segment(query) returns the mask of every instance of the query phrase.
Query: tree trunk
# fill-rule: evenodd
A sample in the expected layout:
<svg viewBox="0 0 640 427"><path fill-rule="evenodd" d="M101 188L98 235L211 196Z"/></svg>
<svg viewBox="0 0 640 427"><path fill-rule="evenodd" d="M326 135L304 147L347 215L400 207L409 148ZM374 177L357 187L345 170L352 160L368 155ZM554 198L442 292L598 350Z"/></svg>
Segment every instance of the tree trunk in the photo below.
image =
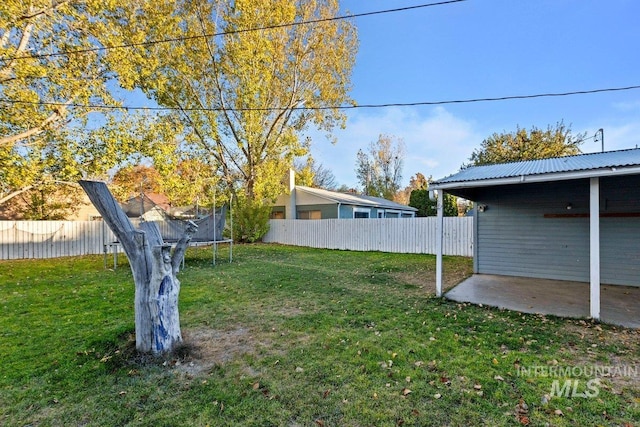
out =
<svg viewBox="0 0 640 427"><path fill-rule="evenodd" d="M176 277L188 243L198 226L190 221L184 235L179 240L172 255L171 246L164 243L156 224L152 222L141 222L139 230L134 227L109 191L104 182L81 180L80 184L109 227L122 245L130 263L135 283L135 317L136 347L138 351L158 353L172 351L182 340L179 321L178 298L181 284Z"/></svg>

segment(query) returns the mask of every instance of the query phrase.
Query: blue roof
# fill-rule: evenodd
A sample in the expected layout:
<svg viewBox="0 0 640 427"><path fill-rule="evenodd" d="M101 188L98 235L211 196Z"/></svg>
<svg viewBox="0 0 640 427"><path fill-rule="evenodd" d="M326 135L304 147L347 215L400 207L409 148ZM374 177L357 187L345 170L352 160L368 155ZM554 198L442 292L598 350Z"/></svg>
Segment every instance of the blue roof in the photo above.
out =
<svg viewBox="0 0 640 427"><path fill-rule="evenodd" d="M560 179L568 179L592 176L617 175L625 172L634 173L639 173L636 168L640 167L640 148L624 150L585 154L537 160L524 161L491 165L470 167L450 176L438 180L431 184L431 188L449 188L458 183L476 183L480 186L484 181L488 184L497 180L511 181L516 180L531 182L527 177L534 177L538 181ZM626 168L632 168L628 172Z"/></svg>

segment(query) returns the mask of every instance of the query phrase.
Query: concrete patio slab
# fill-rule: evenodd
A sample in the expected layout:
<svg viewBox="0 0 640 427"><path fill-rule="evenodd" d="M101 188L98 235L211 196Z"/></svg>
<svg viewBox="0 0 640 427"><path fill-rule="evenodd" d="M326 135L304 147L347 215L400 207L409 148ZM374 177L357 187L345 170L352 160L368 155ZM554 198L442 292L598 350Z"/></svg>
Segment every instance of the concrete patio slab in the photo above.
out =
<svg viewBox="0 0 640 427"><path fill-rule="evenodd" d="M563 317L580 318L589 317L589 283L495 275L475 274L446 293L445 297L454 301L481 304L522 312L554 315ZM640 328L640 287L612 285L601 285L601 322L632 328Z"/></svg>

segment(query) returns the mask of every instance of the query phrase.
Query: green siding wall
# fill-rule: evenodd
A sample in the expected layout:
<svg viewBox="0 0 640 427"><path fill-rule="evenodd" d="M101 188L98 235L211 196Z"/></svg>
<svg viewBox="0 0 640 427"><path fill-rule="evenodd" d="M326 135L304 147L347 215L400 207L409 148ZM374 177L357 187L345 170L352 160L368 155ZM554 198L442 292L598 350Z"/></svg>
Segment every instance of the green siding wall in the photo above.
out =
<svg viewBox="0 0 640 427"><path fill-rule="evenodd" d="M316 205L297 205L297 212L304 211L321 211L321 219L333 219L337 218L337 205L318 204Z"/></svg>

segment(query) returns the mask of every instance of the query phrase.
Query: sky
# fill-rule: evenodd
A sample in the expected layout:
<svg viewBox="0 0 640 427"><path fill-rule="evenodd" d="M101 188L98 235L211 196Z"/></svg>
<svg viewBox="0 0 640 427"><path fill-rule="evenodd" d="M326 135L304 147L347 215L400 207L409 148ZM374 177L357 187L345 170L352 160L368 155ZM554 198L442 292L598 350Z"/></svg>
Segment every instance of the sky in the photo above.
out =
<svg viewBox="0 0 640 427"><path fill-rule="evenodd" d="M457 3L355 18L353 22L358 29L359 49L352 75L351 97L359 104L412 103L580 91L640 85L640 0L468 0ZM325 133L309 129L306 134L312 139L312 154L316 161L333 172L338 185L359 188L355 172L357 151L366 148L382 134L393 136L405 144L402 186L408 185L410 178L418 172L437 179L456 173L486 138L495 133L512 132L518 127L528 129L534 126L543 129L562 121L571 128L573 136L586 132L587 138L580 148L585 153L601 151L601 144L592 138L598 129L603 128L605 151L640 147L640 89L560 97L409 107L346 110L347 117L346 129L334 131L335 143L325 137ZM341 0L343 13L357 14L433 3L437 0Z"/></svg>

